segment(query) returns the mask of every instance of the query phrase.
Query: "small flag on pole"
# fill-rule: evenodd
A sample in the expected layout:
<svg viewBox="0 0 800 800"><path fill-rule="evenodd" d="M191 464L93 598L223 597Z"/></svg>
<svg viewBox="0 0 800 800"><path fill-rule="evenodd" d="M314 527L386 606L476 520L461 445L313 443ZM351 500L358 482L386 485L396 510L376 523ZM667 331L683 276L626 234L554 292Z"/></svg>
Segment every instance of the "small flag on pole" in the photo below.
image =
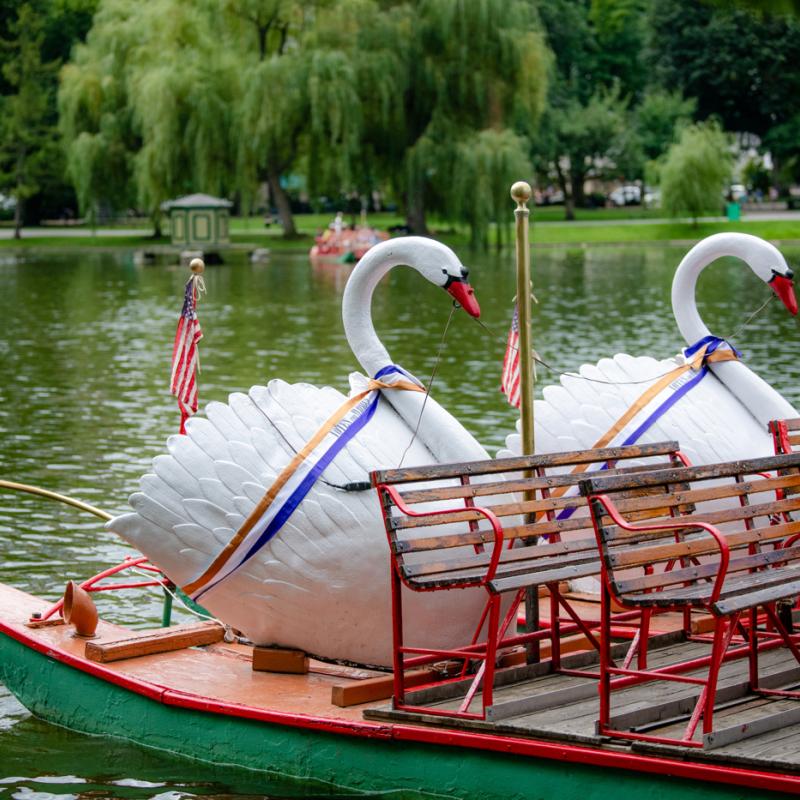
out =
<svg viewBox="0 0 800 800"><path fill-rule="evenodd" d="M178 323L173 349L170 391L176 397L181 414L180 434L185 434L185 424L187 419L198 410L198 392L196 374L199 368L199 359L198 344L203 336L196 312L197 292L205 290L199 274L193 274L185 286L184 301ZM203 269L195 270L193 261L192 271L198 273Z"/></svg>
<svg viewBox="0 0 800 800"><path fill-rule="evenodd" d="M513 316L508 336L503 365L500 389L506 396L512 406L519 408L521 400L520 381L519 327L518 305L515 303Z"/></svg>

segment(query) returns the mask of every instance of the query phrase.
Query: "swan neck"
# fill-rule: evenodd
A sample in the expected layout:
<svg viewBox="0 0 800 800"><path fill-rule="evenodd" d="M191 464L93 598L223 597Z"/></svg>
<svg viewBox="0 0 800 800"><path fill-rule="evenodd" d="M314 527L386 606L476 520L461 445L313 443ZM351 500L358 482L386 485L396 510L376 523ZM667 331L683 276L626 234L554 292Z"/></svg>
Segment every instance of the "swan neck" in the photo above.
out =
<svg viewBox="0 0 800 800"><path fill-rule="evenodd" d="M391 269L405 262L397 249L372 248L362 258L353 270L345 288L342 304L342 315L346 339L354 355L365 372L372 378L382 368L392 363L388 352L378 337L374 327L371 310L374 291L381 280Z"/></svg>
<svg viewBox="0 0 800 800"><path fill-rule="evenodd" d="M378 337L373 324L371 310L373 294L379 282L394 267L403 264L414 267L421 247L430 247L429 242L418 237L407 237L377 245L370 249L355 267L345 288L342 305L342 312L345 334L352 351L364 371L371 377L393 362L387 350ZM425 402L425 394L400 390L391 390L383 393L383 397L389 402L411 430L417 429L417 438L439 462L482 459L489 457L486 452L461 424L431 397Z"/></svg>
<svg viewBox="0 0 800 800"><path fill-rule="evenodd" d="M727 256L739 258L749 264L752 245L749 241L750 237L734 234L716 234L703 240L692 248L681 261L675 273L672 288L672 306L677 325L687 344L691 345L711 333L698 312L696 301L696 289L699 276L705 268L718 259Z"/></svg>

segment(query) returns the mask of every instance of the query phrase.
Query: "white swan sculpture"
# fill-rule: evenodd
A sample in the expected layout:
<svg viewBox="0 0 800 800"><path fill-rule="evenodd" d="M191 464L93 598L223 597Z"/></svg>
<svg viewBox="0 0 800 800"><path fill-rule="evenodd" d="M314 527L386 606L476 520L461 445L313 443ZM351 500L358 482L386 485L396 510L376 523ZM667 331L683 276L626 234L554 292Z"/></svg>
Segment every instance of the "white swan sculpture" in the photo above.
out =
<svg viewBox="0 0 800 800"><path fill-rule="evenodd" d="M259 548L248 550L242 564L226 575L224 567L193 596L222 620L240 630L255 643L297 647L325 657L381 666L391 664L391 628L388 545L374 491L345 492L331 486L366 481L371 469L396 466L413 438L404 463L419 464L489 458L486 452L458 421L429 396L420 420L423 392L393 390L380 393L387 402L378 402L372 418L336 456L278 532ZM214 402L206 406L206 418L194 417L186 424L187 435L169 437L166 454L153 459L153 473L142 477L139 491L129 499L135 512L113 519L108 526L159 565L178 586L194 585L220 558L268 489L325 420L347 399L334 388L273 381L230 396L227 404ZM359 362L370 377L385 373L392 360L377 336L371 320L371 299L376 286L391 268L404 263L449 292L473 317L480 314L463 266L450 249L430 239L408 237L374 245L353 270L344 293L342 311L346 337ZM455 642L470 636L486 597L483 590L422 594L407 592L403 602L414 631L430 630L429 644L442 645L442 623ZM351 375L352 393L365 389L365 377ZM390 371L388 383L404 378Z"/></svg>
<svg viewBox="0 0 800 800"><path fill-rule="evenodd" d="M686 373L652 400L612 438L608 445L627 443L645 421L684 387L684 393L636 438L637 443L676 440L693 463L699 464L772 454L772 442L766 426L770 419L798 416L792 405L740 360L710 363L708 373L700 380L698 373ZM559 385L545 387L543 400L535 402L536 452L546 453L592 447L658 378L683 363L683 356L664 360L620 354L591 365L583 365L578 372L584 378L563 376ZM689 346L712 335L697 311L695 292L698 276L710 263L723 256L735 256L747 264L755 274L770 286L793 315L798 311L792 281L793 274L778 249L756 236L738 233L719 233L702 240L687 253L676 270L672 288L672 306L678 328ZM520 453L519 433L507 437L506 448L498 456ZM719 350L731 349L726 343L719 343ZM686 384L694 378L695 382L687 391Z"/></svg>

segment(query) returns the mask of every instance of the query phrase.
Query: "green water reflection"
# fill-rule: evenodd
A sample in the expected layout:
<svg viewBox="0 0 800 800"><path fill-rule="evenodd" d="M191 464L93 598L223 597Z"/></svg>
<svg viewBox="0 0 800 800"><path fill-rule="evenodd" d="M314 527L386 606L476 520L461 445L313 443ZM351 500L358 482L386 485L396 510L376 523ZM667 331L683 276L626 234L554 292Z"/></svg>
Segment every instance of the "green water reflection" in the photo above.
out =
<svg viewBox="0 0 800 800"><path fill-rule="evenodd" d="M111 512L122 511L137 479L177 426L177 411L167 390L172 342L186 269L135 265L130 254L0 255L0 477L36 484L81 498ZM341 295L350 265L311 267L303 256L280 256L262 266L236 261L206 271L208 294L199 310L205 337L201 345L200 401L224 400L227 394L276 377L346 388L348 372L358 368L343 336L340 314ZM672 276L683 248L540 250L534 253L535 286L534 339L540 355L559 370L620 352L668 356L681 346L668 301ZM219 787L220 778L116 743L113 769L98 770L106 745L65 733L33 720L0 688L0 796L77 795L89 791L82 781L103 783L102 796L151 797L167 792L260 791L251 787ZM511 256L465 256L490 334L461 312L454 316L433 392L493 452L513 429L515 415L497 389L514 288ZM1 495L0 500L0 580L54 599L68 579L87 575L131 551L87 516L25 496ZM396 362L427 380L450 309L447 296L408 269L396 269L377 290L373 311L377 329ZM751 366L796 404L800 401L797 323L775 301L736 340ZM704 318L713 332L728 336L770 293L739 261L722 261L702 275L697 298ZM125 594L100 600L101 613L127 625L153 625L161 616L157 593L145 600ZM44 775L76 775L76 780L42 786L31 780ZM113 780L141 779L170 787L122 786ZM800 262L800 250L785 252L790 262ZM193 776L194 788L180 788L187 775ZM555 380L540 369L540 383Z"/></svg>

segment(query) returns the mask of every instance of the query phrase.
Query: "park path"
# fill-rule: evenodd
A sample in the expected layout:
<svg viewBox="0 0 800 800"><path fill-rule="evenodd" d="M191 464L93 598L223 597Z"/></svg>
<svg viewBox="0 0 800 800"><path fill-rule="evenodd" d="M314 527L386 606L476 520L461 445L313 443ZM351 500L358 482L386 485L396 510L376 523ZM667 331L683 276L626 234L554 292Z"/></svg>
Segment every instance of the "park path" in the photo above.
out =
<svg viewBox="0 0 800 800"><path fill-rule="evenodd" d="M80 238L92 236L105 238L124 237L146 237L152 235L152 228L98 228L94 232L82 227L23 227L22 238ZM569 221L564 220L536 221L536 213L534 209L533 217L537 225L558 227L567 226L574 228L585 227L600 227L608 225L663 225L679 223L691 223L692 219L646 218L585 220ZM771 211L742 213L741 221L794 221L800 223L800 210L793 211ZM726 222L727 218L723 216L699 217L698 222ZM13 228L0 228L0 239L11 239L13 235Z"/></svg>
<svg viewBox="0 0 800 800"><path fill-rule="evenodd" d="M22 238L64 238L87 237L93 235L91 230L81 227L23 227L21 230ZM100 237L124 237L151 236L153 232L152 228L99 228L94 231L94 235ZM14 232L13 228L0 228L0 239L13 239Z"/></svg>

